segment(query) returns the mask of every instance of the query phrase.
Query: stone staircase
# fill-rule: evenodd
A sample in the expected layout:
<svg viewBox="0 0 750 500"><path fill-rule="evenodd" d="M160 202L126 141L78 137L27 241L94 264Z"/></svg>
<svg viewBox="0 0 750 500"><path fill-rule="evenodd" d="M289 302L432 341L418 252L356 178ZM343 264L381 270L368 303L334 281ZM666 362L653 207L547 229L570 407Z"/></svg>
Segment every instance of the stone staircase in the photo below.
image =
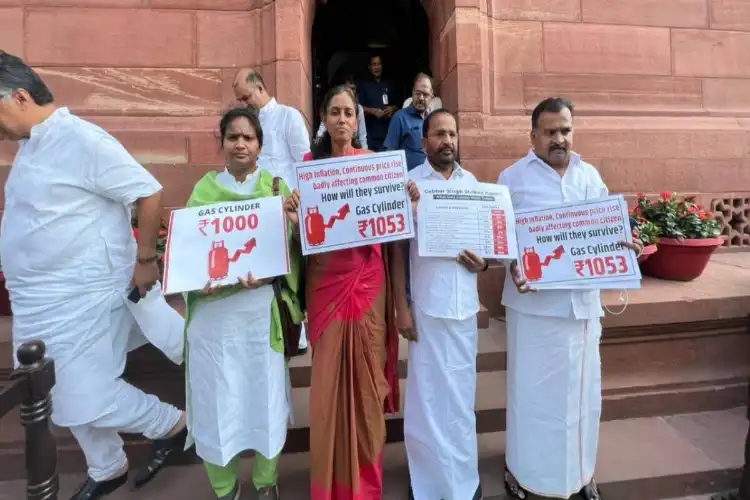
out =
<svg viewBox="0 0 750 500"><path fill-rule="evenodd" d="M607 499L654 500L704 494L731 488L738 481L747 422L745 411L750 373L750 337L747 318L750 313L750 253L718 253L703 276L691 284L645 280L642 290L630 292L624 314L607 314L601 350L603 371L603 419L596 476ZM501 496L505 421L505 326L502 318L488 319L485 311L480 317L477 402L476 407L481 470L486 497ZM309 498L307 475L309 460L308 446L309 356L291 361L295 423L290 431L280 470L284 498L293 500ZM205 475L194 454L187 454L178 466L162 473L144 492L120 491L112 500L169 498L212 499ZM132 353L126 376L136 385L182 407L184 403L182 372L149 347ZM23 436L16 413L0 420L0 482L0 500L23 499ZM406 499L407 471L402 439L402 415L388 417L388 445L384 456L386 499ZM82 455L67 431L57 429L64 499L69 495L85 469ZM7 318L0 320L0 381L10 370L10 330ZM148 453L147 443L135 436L126 439L130 462L137 463ZM612 313L618 313L624 303L618 293L606 293L605 302ZM402 385L406 374L407 345L403 342L400 349ZM248 454L244 474L247 479L252 460Z"/></svg>

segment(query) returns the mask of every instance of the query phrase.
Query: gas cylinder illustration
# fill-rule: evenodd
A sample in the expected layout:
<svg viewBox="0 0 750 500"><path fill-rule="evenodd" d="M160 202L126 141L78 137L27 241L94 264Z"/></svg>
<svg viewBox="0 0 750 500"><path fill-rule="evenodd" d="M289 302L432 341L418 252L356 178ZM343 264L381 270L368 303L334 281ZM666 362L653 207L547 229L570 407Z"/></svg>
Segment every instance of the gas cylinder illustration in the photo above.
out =
<svg viewBox="0 0 750 500"><path fill-rule="evenodd" d="M308 244L312 246L317 246L322 244L325 240L325 233L326 227L324 219L317 206L316 207L307 207L307 214L305 218L305 231Z"/></svg>
<svg viewBox="0 0 750 500"><path fill-rule="evenodd" d="M224 241L212 241L212 247L208 255L208 263L209 279L213 281L221 280L227 277L228 273L230 260L228 250L225 246Z"/></svg>
<svg viewBox="0 0 750 500"><path fill-rule="evenodd" d="M542 276L542 264L540 256L537 253L534 247L529 248L524 248L524 253L522 258L522 262L525 278L529 281L538 281Z"/></svg>

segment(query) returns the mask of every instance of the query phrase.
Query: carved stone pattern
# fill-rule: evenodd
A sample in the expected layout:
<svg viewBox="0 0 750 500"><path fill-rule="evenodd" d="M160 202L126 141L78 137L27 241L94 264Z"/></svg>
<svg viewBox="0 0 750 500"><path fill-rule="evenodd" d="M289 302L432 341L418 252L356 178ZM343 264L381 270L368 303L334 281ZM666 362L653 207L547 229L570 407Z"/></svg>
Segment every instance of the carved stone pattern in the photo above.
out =
<svg viewBox="0 0 750 500"><path fill-rule="evenodd" d="M721 225L721 234L725 240L723 246L728 247L739 247L750 246L750 198L744 197L713 199L710 204L711 210L716 216Z"/></svg>

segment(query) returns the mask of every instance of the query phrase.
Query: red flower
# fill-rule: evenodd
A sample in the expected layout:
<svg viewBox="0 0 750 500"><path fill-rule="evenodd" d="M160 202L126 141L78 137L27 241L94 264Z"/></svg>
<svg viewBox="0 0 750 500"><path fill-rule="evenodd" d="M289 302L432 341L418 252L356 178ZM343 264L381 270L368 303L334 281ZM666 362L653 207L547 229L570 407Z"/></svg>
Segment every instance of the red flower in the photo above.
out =
<svg viewBox="0 0 750 500"><path fill-rule="evenodd" d="M636 194L637 200L641 200L646 199L646 194L642 192L639 192Z"/></svg>
<svg viewBox="0 0 750 500"><path fill-rule="evenodd" d="M133 233L134 237L136 240L137 241L139 237L139 229L137 228L133 228Z"/></svg>
<svg viewBox="0 0 750 500"><path fill-rule="evenodd" d="M662 191L660 195L663 200L668 201L666 200L670 200L673 198L674 194L673 192L666 191Z"/></svg>

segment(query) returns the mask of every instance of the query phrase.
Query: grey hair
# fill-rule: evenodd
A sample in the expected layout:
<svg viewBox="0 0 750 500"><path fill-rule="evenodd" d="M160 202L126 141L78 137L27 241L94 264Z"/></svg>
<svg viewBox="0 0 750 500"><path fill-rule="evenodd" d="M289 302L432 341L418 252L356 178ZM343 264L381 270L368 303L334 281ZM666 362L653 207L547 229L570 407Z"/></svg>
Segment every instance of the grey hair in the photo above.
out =
<svg viewBox="0 0 750 500"><path fill-rule="evenodd" d="M267 88L262 77L260 73L256 71L250 71L247 75L246 80L247 84L252 87L255 86L261 87L265 90Z"/></svg>
<svg viewBox="0 0 750 500"><path fill-rule="evenodd" d="M51 104L54 102L54 98L49 89L33 69L26 64L18 57L0 50L0 99L7 97L17 90L26 90L35 103L40 106Z"/></svg>

